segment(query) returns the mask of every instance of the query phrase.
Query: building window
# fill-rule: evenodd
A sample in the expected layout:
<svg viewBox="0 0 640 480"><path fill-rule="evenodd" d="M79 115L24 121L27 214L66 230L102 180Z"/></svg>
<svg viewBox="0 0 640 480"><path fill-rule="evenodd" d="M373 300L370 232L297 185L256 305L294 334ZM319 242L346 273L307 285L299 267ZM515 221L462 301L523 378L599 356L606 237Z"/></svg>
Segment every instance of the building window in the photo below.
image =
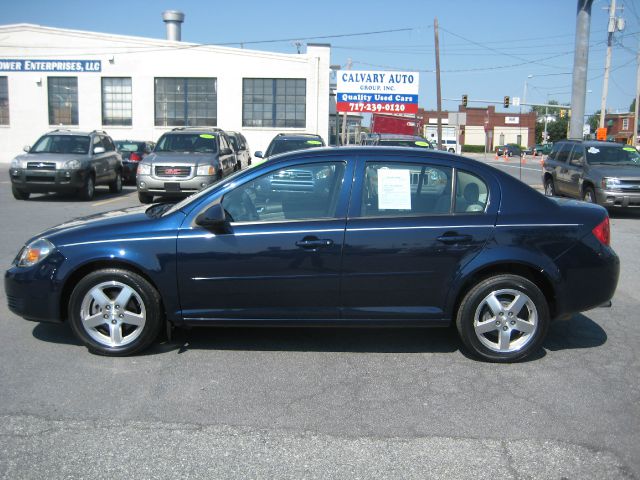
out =
<svg viewBox="0 0 640 480"><path fill-rule="evenodd" d="M243 83L243 126L250 127L306 128L306 79L256 79L244 78Z"/></svg>
<svg viewBox="0 0 640 480"><path fill-rule="evenodd" d="M629 118L623 118L622 121L622 130L626 130L625 131L629 129Z"/></svg>
<svg viewBox="0 0 640 480"><path fill-rule="evenodd" d="M8 84L8 77L4 76L5 77L0 77L0 125L9 125L9 107Z"/></svg>
<svg viewBox="0 0 640 480"><path fill-rule="evenodd" d="M217 78L155 78L155 126L217 126Z"/></svg>
<svg viewBox="0 0 640 480"><path fill-rule="evenodd" d="M48 77L48 93L49 125L78 125L78 94L77 77Z"/></svg>
<svg viewBox="0 0 640 480"><path fill-rule="evenodd" d="M102 124L106 126L132 126L132 82L131 78L102 78Z"/></svg>

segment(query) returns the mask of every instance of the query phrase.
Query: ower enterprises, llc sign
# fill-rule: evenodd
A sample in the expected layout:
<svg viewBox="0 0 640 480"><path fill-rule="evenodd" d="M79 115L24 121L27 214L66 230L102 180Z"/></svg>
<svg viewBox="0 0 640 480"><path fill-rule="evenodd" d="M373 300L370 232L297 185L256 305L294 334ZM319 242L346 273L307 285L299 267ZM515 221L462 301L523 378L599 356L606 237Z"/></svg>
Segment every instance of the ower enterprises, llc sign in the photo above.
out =
<svg viewBox="0 0 640 480"><path fill-rule="evenodd" d="M337 79L337 91L336 95L338 112L358 112L417 113L418 109L419 72L362 71L346 70L338 72Z"/></svg>

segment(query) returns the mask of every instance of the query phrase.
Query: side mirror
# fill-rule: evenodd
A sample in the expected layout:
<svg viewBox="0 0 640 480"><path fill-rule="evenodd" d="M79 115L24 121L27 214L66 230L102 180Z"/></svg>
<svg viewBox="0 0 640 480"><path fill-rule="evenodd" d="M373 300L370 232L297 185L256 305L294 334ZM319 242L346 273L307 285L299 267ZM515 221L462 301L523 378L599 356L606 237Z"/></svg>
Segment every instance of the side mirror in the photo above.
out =
<svg viewBox="0 0 640 480"><path fill-rule="evenodd" d="M263 158L263 152L261 151L256 151L255 153L254 151L254 156L258 158Z"/></svg>
<svg viewBox="0 0 640 480"><path fill-rule="evenodd" d="M31 147L30 145L26 145L23 147L23 151L27 152L28 153L30 151Z"/></svg>
<svg viewBox="0 0 640 480"><path fill-rule="evenodd" d="M210 229L214 228L226 230L227 220L225 212L220 203L218 203L213 205L196 217L195 223L202 227Z"/></svg>
<svg viewBox="0 0 640 480"><path fill-rule="evenodd" d="M94 148L93 153L97 155L98 154L106 153L104 152L106 151L104 147L99 146Z"/></svg>

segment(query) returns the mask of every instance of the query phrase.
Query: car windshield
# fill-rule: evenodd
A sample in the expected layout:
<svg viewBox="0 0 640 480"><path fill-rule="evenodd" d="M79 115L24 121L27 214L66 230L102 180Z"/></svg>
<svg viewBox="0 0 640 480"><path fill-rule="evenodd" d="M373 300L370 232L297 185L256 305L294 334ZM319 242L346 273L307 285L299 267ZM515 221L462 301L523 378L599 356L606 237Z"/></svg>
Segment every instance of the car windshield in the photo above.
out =
<svg viewBox="0 0 640 480"><path fill-rule="evenodd" d="M182 210L186 206L192 202L196 201L202 197L206 195L214 188L215 188L221 184L225 184L234 180L238 176L247 172L247 168L243 170L239 170L232 174L214 182L201 190L200 191L189 196L177 203L163 213L162 216L169 215L179 210Z"/></svg>
<svg viewBox="0 0 640 480"><path fill-rule="evenodd" d="M425 140L403 139L381 139L378 144L384 146L395 146L410 147L429 148L429 143Z"/></svg>
<svg viewBox="0 0 640 480"><path fill-rule="evenodd" d="M640 154L632 147L622 147L618 145L604 146L599 145L597 146L592 146L586 149L587 155L587 160L589 164L623 164L640 165Z"/></svg>
<svg viewBox="0 0 640 480"><path fill-rule="evenodd" d="M214 153L218 150L214 134L202 134L194 133L190 134L180 133L170 133L164 135L160 140L154 151L157 152L178 152L201 153Z"/></svg>
<svg viewBox="0 0 640 480"><path fill-rule="evenodd" d="M143 145L144 144L138 142L134 142L116 141L115 144L117 149L122 152L137 152Z"/></svg>
<svg viewBox="0 0 640 480"><path fill-rule="evenodd" d="M267 152L266 156L270 156L293 151L324 146L320 139L294 139L288 140L280 139L273 142Z"/></svg>
<svg viewBox="0 0 640 480"><path fill-rule="evenodd" d="M40 138L30 150L30 153L44 153L67 154L86 154L89 152L90 138L89 136L74 135L47 135Z"/></svg>

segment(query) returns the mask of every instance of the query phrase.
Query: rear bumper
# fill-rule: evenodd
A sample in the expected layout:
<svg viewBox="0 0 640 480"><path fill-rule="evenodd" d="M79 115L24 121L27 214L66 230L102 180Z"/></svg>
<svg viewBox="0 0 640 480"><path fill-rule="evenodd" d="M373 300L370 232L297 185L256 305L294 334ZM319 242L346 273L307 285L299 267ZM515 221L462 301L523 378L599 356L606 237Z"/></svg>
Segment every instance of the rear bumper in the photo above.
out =
<svg viewBox="0 0 640 480"><path fill-rule="evenodd" d="M607 208L640 208L640 192L626 192L606 190L596 189L596 197L597 203Z"/></svg>

